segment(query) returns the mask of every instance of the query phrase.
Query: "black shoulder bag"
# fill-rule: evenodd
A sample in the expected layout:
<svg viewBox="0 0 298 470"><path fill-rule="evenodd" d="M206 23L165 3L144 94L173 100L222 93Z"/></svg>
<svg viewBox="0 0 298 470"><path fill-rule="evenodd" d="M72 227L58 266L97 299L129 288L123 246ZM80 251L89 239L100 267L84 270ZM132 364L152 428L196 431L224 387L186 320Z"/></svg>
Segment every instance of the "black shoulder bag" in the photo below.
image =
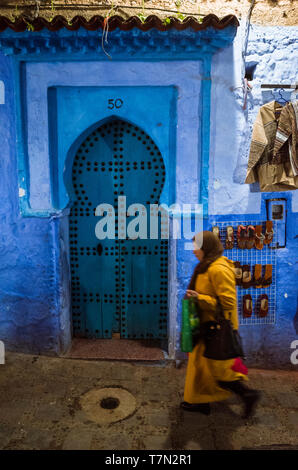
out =
<svg viewBox="0 0 298 470"><path fill-rule="evenodd" d="M245 355L242 346L241 338L237 330L234 330L231 321L226 319L220 302L218 296L217 298L216 316L215 314L216 321L210 321L203 324L205 348L204 356L207 358L217 360L225 360L240 357L245 358Z"/></svg>

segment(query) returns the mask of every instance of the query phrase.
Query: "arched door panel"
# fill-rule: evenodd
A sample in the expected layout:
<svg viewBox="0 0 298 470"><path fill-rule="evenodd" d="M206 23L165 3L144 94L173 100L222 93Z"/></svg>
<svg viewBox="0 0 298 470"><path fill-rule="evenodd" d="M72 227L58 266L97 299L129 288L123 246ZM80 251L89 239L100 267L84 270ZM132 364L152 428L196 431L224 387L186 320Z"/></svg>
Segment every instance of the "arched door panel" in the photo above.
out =
<svg viewBox="0 0 298 470"><path fill-rule="evenodd" d="M74 334L78 336L101 338L110 338L114 332L120 332L123 338L165 338L167 334L167 253L168 241L160 239L160 228L158 239L150 240L150 204L158 204L165 180L165 168L161 154L151 138L139 128L121 120L114 120L100 127L90 134L77 151L74 161L72 174L73 190L70 196L73 203L70 218L70 234L73 318ZM97 205L105 203L113 206L115 214L115 239L98 239L95 234L96 224L103 218L95 215ZM127 213L128 207L142 204L136 208L147 220L147 239L122 239L117 237L134 221L136 216ZM118 196L126 196L126 221L119 225ZM138 232L140 228L136 226L134 231Z"/></svg>

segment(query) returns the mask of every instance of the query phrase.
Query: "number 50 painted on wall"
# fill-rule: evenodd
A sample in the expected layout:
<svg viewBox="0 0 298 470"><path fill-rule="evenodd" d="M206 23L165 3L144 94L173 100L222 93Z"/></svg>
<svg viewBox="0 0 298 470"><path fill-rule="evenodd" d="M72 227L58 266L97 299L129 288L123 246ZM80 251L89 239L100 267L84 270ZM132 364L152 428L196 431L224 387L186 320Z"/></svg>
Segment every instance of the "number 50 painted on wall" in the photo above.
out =
<svg viewBox="0 0 298 470"><path fill-rule="evenodd" d="M123 100L119 98L115 99L109 99L108 102L108 109L112 109L116 108L117 109L121 108L123 104Z"/></svg>

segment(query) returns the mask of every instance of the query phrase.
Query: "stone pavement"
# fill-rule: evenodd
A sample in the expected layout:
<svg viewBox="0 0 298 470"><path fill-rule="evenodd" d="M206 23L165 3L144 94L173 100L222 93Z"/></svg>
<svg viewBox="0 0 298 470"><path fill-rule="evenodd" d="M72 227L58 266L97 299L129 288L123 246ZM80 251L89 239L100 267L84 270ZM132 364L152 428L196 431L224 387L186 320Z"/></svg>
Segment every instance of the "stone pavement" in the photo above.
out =
<svg viewBox="0 0 298 470"><path fill-rule="evenodd" d="M6 365L0 365L0 392L1 398L0 421L0 449L14 449L66 450L78 449L133 450L177 450L272 449L298 449L298 373L290 371L249 370L250 386L260 389L264 394L256 416L247 423L240 418L241 406L237 397L212 405L212 413L209 417L179 410L179 404L183 399L185 367L176 368L174 363L151 364L108 361L92 361L6 353ZM122 421L100 424L90 419L82 407L81 396L92 390L106 387L124 389L134 396L135 411Z"/></svg>

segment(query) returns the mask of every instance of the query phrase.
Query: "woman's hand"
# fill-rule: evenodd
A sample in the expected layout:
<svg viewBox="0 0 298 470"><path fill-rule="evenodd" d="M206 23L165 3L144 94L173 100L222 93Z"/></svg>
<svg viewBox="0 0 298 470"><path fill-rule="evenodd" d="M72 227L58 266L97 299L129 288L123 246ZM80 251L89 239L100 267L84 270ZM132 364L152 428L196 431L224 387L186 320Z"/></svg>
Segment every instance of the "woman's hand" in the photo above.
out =
<svg viewBox="0 0 298 470"><path fill-rule="evenodd" d="M187 298L196 297L196 298L198 297L198 293L195 291L191 290L187 290L186 292L186 296Z"/></svg>

